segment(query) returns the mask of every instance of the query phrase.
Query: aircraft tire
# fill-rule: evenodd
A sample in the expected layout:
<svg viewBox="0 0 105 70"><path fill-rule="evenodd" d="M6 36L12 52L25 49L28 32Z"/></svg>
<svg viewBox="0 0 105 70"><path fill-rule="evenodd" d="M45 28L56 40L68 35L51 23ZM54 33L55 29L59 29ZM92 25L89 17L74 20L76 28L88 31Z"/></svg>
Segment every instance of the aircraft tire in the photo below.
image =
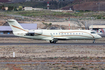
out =
<svg viewBox="0 0 105 70"><path fill-rule="evenodd" d="M54 43L55 45L56 41L50 41L50 43Z"/></svg>

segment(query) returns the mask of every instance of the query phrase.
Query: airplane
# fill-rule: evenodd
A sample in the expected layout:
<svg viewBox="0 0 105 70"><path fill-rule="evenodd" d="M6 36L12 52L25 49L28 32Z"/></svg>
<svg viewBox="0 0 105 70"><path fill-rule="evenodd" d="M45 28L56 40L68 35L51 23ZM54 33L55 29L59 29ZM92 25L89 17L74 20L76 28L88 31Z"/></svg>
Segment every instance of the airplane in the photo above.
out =
<svg viewBox="0 0 105 70"><path fill-rule="evenodd" d="M16 36L27 38L39 40L45 40L50 42L51 43L55 43L59 40L93 40L93 43L95 43L95 39L99 39L102 37L95 32L96 31L86 30L40 30L42 29L38 30L31 30L25 29L14 19L8 19L7 21L12 29L13 30L13 34Z"/></svg>

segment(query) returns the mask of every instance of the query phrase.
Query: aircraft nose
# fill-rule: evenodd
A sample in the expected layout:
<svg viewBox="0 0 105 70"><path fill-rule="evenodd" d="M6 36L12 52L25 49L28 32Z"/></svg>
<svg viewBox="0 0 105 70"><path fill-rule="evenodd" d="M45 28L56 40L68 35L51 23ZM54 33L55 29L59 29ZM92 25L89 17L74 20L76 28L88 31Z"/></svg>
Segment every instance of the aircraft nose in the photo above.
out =
<svg viewBox="0 0 105 70"><path fill-rule="evenodd" d="M99 34L98 37L98 38L102 38Z"/></svg>

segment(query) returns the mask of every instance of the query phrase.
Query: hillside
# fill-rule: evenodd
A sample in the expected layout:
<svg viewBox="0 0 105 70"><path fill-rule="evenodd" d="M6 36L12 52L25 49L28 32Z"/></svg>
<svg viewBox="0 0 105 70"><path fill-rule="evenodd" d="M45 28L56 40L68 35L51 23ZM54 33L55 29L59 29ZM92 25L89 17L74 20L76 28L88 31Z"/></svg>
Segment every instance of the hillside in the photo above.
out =
<svg viewBox="0 0 105 70"><path fill-rule="evenodd" d="M27 6L37 8L42 8L46 9L47 7L47 2L49 1L50 9L57 9L70 10L68 9L72 8L72 10L84 10L99 11L105 11L105 7L104 9L105 4L105 0L68 0L70 1L66 0L62 0L56 1L58 0L52 1L54 0L50 1L51 0L46 0L42 1L44 0L39 1L35 1L33 0L29 2L19 2L20 0L15 0L13 1L17 3L7 3L3 5L8 6L16 6L14 7L24 6L22 7ZM22 0L23 1L25 0Z"/></svg>
<svg viewBox="0 0 105 70"><path fill-rule="evenodd" d="M25 7L24 6L28 7L26 6L37 8L42 8L46 9L47 7L47 1L33 1L35 2L30 2L16 3L6 3L3 5L8 6L13 6L17 7L21 6ZM49 1L50 9L56 9L64 7L71 3L71 1L66 1L68 2L64 1L59 1L61 2L53 1Z"/></svg>
<svg viewBox="0 0 105 70"><path fill-rule="evenodd" d="M105 11L105 7L104 9L105 5L105 1L100 1L102 2L86 2L79 4L77 4L73 6L74 10L83 10L86 11L84 10L97 11Z"/></svg>
<svg viewBox="0 0 105 70"><path fill-rule="evenodd" d="M69 10L67 9L72 8L72 10L83 10L84 11L88 10L93 11L105 11L105 7L104 9L105 4L105 0L81 0L77 1L79 0L74 0L73 3L66 6L61 9Z"/></svg>
<svg viewBox="0 0 105 70"><path fill-rule="evenodd" d="M81 4L79 3L90 2L96 2L105 1L105 0L74 0L73 3L77 4L77 3Z"/></svg>

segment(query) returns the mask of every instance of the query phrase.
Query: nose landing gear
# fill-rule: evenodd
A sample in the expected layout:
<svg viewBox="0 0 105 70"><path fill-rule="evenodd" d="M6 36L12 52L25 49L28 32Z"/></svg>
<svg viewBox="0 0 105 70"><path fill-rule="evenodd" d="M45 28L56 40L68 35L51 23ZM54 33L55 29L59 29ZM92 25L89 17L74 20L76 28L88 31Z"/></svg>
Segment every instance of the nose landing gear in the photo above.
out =
<svg viewBox="0 0 105 70"><path fill-rule="evenodd" d="M95 43L95 39L94 38L93 43Z"/></svg>

